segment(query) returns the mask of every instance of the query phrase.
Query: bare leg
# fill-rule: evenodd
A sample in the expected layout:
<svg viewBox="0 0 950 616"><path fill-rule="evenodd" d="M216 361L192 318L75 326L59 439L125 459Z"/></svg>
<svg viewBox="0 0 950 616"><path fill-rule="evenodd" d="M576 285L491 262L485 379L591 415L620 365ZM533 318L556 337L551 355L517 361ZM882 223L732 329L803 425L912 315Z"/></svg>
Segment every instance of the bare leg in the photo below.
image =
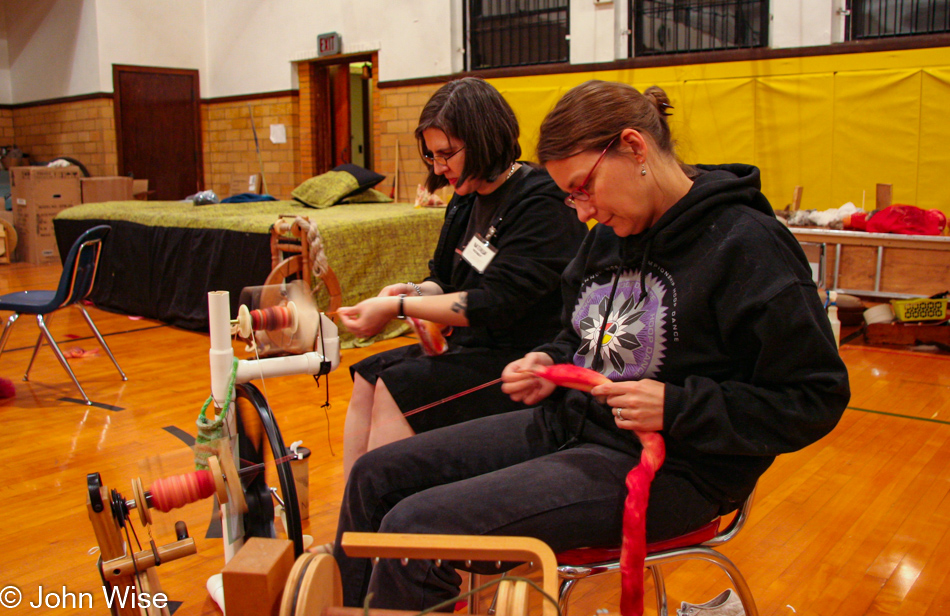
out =
<svg viewBox="0 0 950 616"><path fill-rule="evenodd" d="M402 413L382 379L377 379L373 404L371 426L366 450L372 450L387 444L413 436L415 433Z"/></svg>
<svg viewBox="0 0 950 616"><path fill-rule="evenodd" d="M344 440L343 463L344 480L348 479L353 465L358 458L366 453L370 435L372 412L374 404L374 387L357 373L354 377L354 384L345 420L344 431Z"/></svg>

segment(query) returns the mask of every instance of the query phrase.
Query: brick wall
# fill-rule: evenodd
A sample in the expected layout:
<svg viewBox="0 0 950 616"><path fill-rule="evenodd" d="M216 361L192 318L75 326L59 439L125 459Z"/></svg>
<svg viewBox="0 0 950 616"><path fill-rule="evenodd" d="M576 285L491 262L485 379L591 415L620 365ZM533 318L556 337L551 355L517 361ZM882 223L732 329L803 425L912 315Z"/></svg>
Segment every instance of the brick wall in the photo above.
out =
<svg viewBox="0 0 950 616"><path fill-rule="evenodd" d="M13 111L10 109L0 109L0 146L7 146L16 144L13 123Z"/></svg>
<svg viewBox="0 0 950 616"><path fill-rule="evenodd" d="M385 88L378 89L373 103L374 129L374 156L376 171L388 177L379 188L388 195L394 181L397 141L399 153L399 183L397 201L414 202L416 197L416 187L425 181L427 170L421 159L414 133L422 108L441 84ZM442 195L446 201L451 192Z"/></svg>
<svg viewBox="0 0 950 616"><path fill-rule="evenodd" d="M30 162L47 162L57 157L67 156L82 162L92 176L116 175L118 166L113 104L111 98L96 98L45 105L19 108L11 111L12 119L13 139L3 139L2 145L13 143L30 156Z"/></svg>
<svg viewBox="0 0 950 616"><path fill-rule="evenodd" d="M265 184L263 191L279 199L290 199L290 193L300 182L300 163L298 152L299 103L296 94L248 100L201 104L201 119L204 160L204 180L206 189L213 190L220 197L229 196L231 178L263 172ZM283 124L287 135L287 143L275 144L270 141L270 125ZM252 112L260 149L260 159L257 152L251 122Z"/></svg>

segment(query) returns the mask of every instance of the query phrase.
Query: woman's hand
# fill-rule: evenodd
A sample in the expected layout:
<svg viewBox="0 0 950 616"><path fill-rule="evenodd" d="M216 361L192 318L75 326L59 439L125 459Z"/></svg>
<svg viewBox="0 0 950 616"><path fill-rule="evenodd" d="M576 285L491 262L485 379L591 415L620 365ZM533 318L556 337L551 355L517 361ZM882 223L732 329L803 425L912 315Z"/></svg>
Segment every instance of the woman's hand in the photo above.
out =
<svg viewBox="0 0 950 616"><path fill-rule="evenodd" d="M659 431L663 428L665 392L665 384L654 380L645 379L638 381L611 382L594 387L591 391L592 395L606 400L614 415L616 425L620 428L640 432Z"/></svg>
<svg viewBox="0 0 950 616"><path fill-rule="evenodd" d="M397 283L385 287L378 293L377 297L382 297L397 296L401 294L408 295L416 295L416 290L406 283Z"/></svg>
<svg viewBox="0 0 950 616"><path fill-rule="evenodd" d="M367 299L351 307L342 307L336 312L345 327L356 336L364 338L372 336L380 332L388 322L398 315L398 300L393 297L379 297Z"/></svg>
<svg viewBox="0 0 950 616"><path fill-rule="evenodd" d="M553 383L535 376L532 371L536 367L553 365L553 359L545 353L531 352L524 357L507 365L502 372L502 391L510 396L513 401L521 402L527 405L534 405L547 397L557 388Z"/></svg>

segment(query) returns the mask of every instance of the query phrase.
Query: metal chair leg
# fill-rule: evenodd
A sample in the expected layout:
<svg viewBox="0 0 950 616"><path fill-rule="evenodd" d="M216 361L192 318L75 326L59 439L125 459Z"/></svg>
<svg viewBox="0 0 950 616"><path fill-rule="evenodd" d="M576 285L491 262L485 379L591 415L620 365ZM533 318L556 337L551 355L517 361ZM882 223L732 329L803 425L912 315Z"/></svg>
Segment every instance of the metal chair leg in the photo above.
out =
<svg viewBox="0 0 950 616"><path fill-rule="evenodd" d="M88 406L93 403L86 394L73 372L58 346L49 331L42 315L37 315L37 320L40 330L56 356L60 363L67 372L74 383L79 390L83 399ZM34 358L36 353L36 349L34 349ZM32 358L30 364L32 367Z"/></svg>
<svg viewBox="0 0 950 616"><path fill-rule="evenodd" d="M657 566L648 566L654 581L657 609L658 616L668 616L668 612L667 595L665 587L665 581L661 567Z"/></svg>
<svg viewBox="0 0 950 616"><path fill-rule="evenodd" d="M2 335L0 335L0 356L2 353L8 340L11 331L19 316L19 313L14 313L8 318L3 331Z"/></svg>
<svg viewBox="0 0 950 616"><path fill-rule="evenodd" d="M24 381L28 381L29 374L36 358L44 337L41 329L41 330L37 337L37 340L34 346L32 354L23 378ZM43 315L37 315L38 322L42 322L47 326L51 316L51 314L44 320Z"/></svg>
<svg viewBox="0 0 950 616"><path fill-rule="evenodd" d="M75 304L81 311L87 323L97 339L100 345L105 351L117 369L121 376L123 381L128 381L127 377L117 362L113 354L85 308L81 302Z"/></svg>
<svg viewBox="0 0 950 616"><path fill-rule="evenodd" d="M561 616L568 616L569 600L571 594L578 579L563 579L560 585L558 601L560 609Z"/></svg>

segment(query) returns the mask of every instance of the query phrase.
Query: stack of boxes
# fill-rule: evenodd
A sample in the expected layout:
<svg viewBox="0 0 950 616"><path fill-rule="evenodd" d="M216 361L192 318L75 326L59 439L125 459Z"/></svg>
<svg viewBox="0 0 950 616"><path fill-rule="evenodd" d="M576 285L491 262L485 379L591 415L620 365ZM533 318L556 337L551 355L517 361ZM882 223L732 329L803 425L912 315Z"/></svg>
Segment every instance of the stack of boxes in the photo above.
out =
<svg viewBox="0 0 950 616"><path fill-rule="evenodd" d="M79 167L36 167L27 166L11 168L11 196L13 203L13 222L19 237L17 254L20 261L43 265L61 262L54 232L53 219L60 211L78 204L132 199L132 179L128 177L105 177L83 178Z"/></svg>
<svg viewBox="0 0 950 616"><path fill-rule="evenodd" d="M39 265L61 263L54 232L53 218L61 211L81 202L80 169L75 166L62 167L14 167L11 171L11 195L13 203L14 222L19 238L17 251L20 260Z"/></svg>

